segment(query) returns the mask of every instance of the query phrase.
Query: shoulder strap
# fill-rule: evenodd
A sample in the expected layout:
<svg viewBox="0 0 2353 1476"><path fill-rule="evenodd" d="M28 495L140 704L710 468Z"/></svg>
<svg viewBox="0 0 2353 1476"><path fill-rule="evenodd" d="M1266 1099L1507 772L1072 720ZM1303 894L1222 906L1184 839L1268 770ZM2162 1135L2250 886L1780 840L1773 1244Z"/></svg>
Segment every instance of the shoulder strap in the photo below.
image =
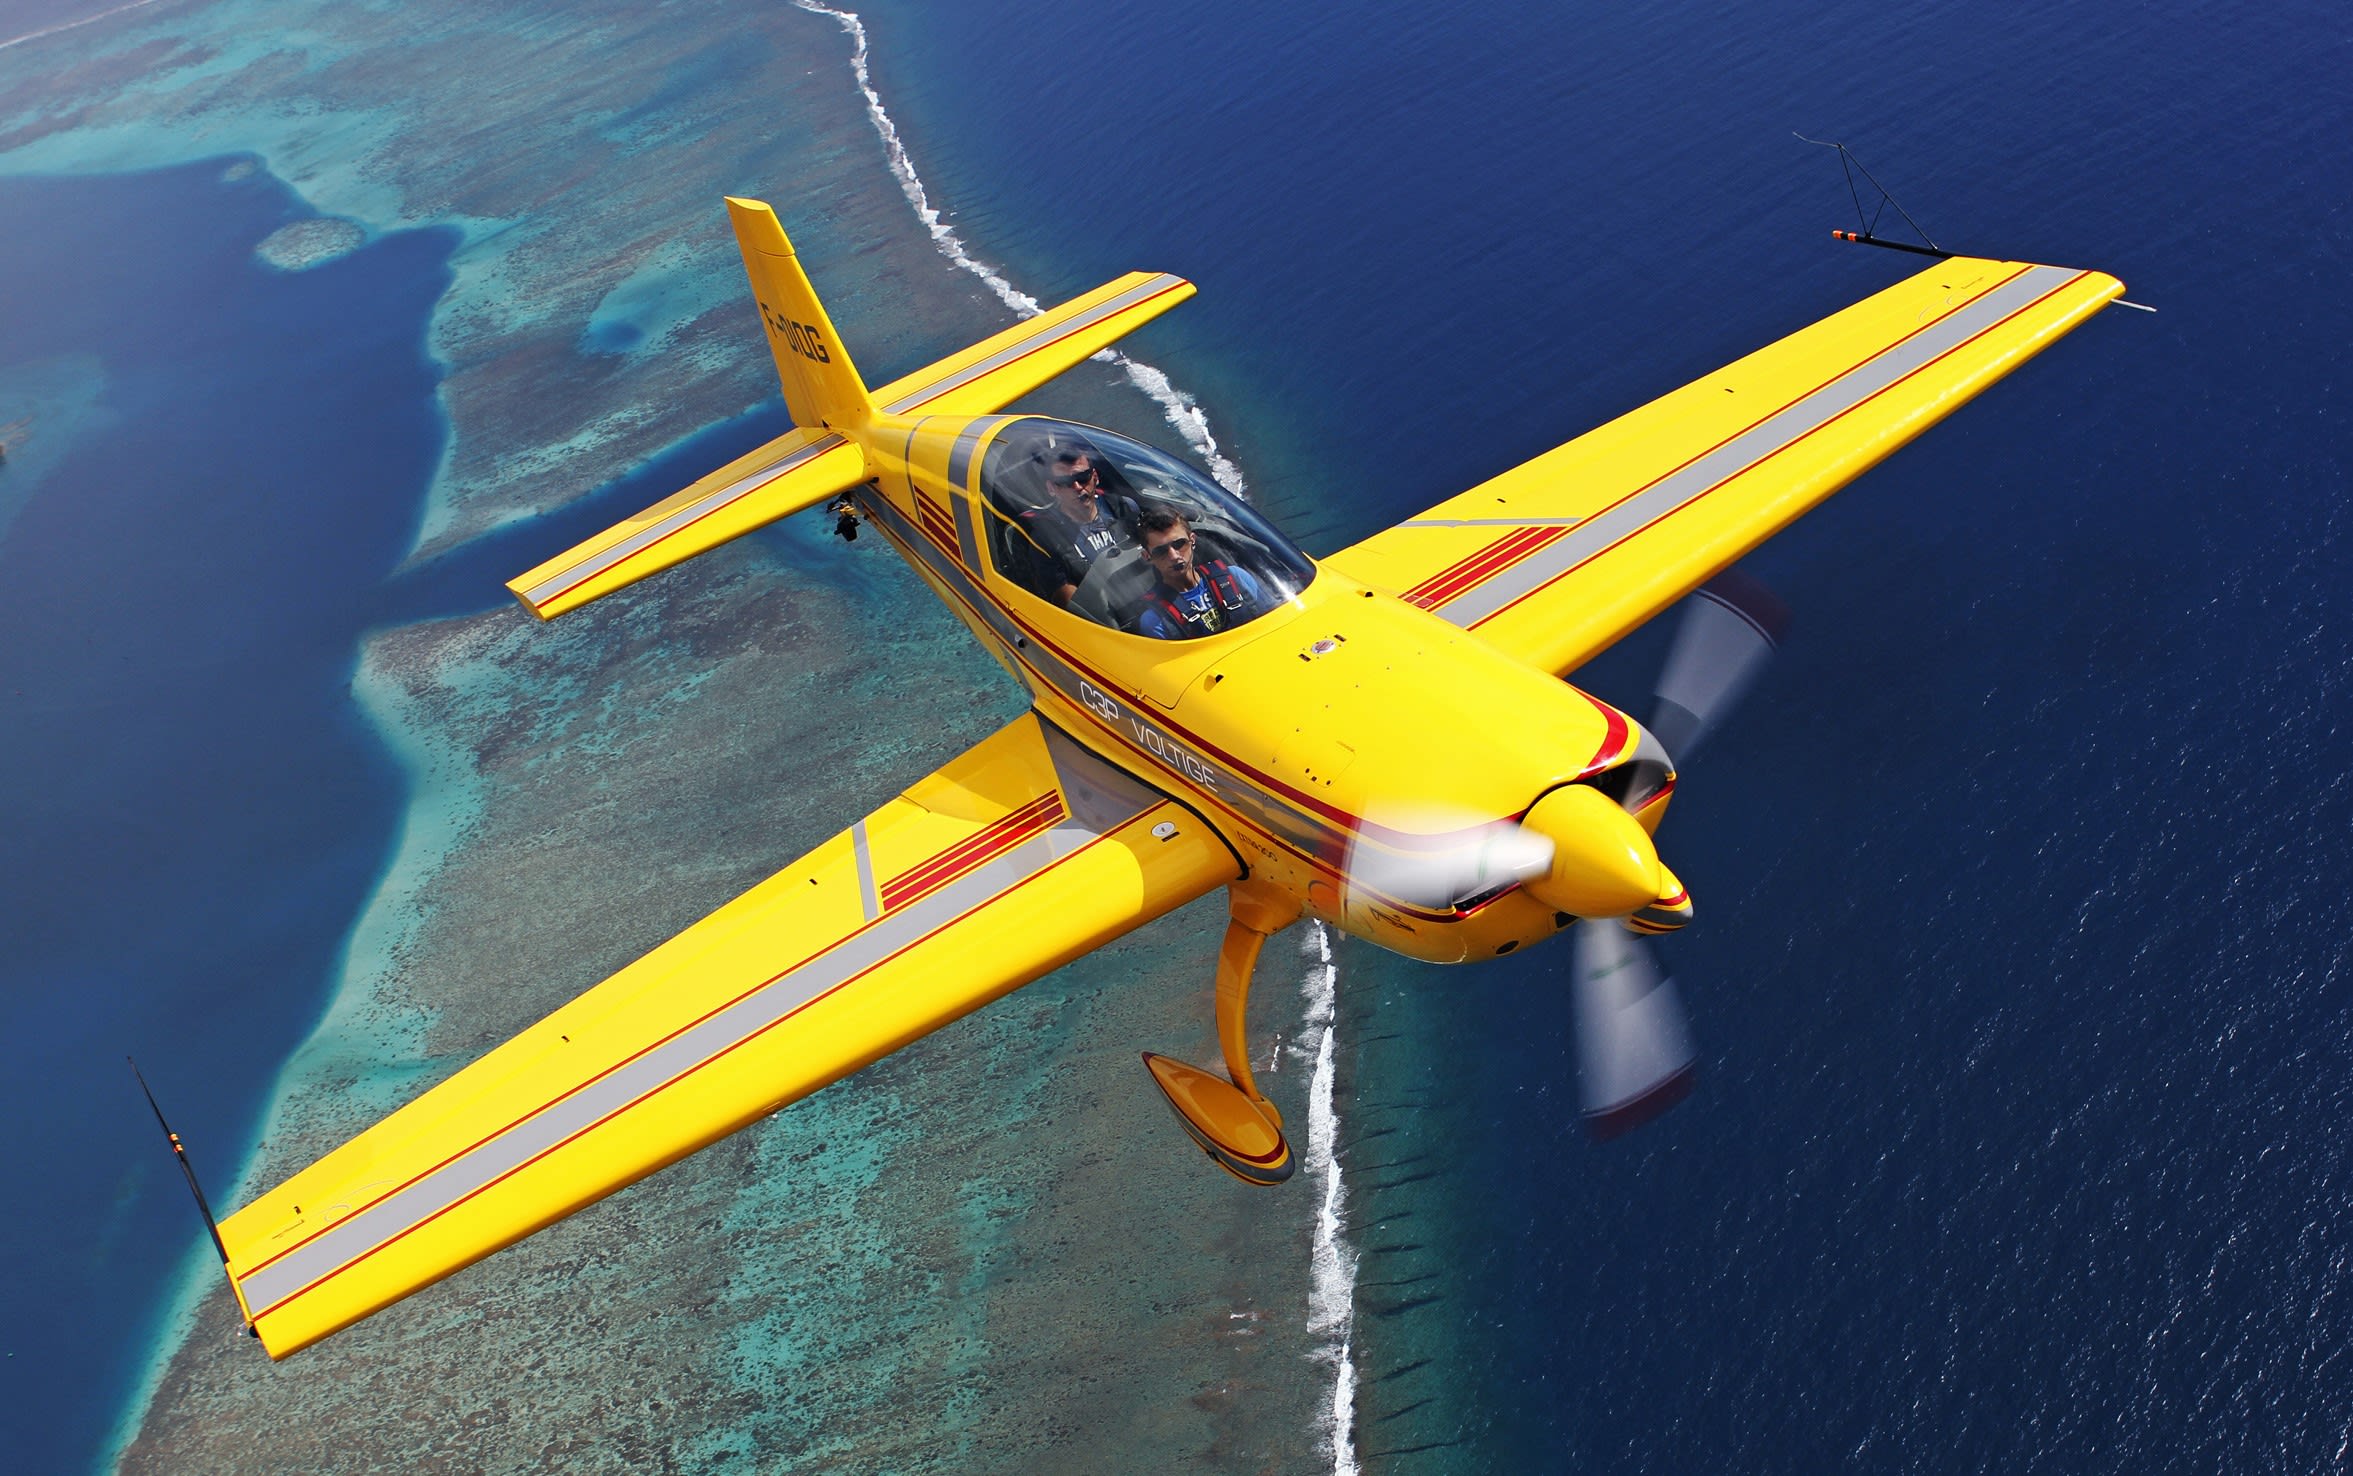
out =
<svg viewBox="0 0 2353 1476"><path fill-rule="evenodd" d="M1242 591L1238 580L1234 576L1231 566L1221 559L1213 559L1200 566L1202 574L1209 584L1213 598L1224 608L1229 610L1238 608L1243 599Z"/></svg>

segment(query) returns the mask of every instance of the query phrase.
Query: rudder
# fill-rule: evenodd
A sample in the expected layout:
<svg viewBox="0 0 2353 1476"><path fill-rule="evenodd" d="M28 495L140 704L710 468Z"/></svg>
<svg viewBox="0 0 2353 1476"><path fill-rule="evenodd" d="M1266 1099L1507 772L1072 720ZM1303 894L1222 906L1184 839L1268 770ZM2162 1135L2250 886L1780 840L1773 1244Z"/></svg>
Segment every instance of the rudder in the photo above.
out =
<svg viewBox="0 0 2353 1476"><path fill-rule="evenodd" d="M874 406L864 383L841 342L771 207L760 201L727 196L727 207L793 421L804 428L845 428L871 417Z"/></svg>

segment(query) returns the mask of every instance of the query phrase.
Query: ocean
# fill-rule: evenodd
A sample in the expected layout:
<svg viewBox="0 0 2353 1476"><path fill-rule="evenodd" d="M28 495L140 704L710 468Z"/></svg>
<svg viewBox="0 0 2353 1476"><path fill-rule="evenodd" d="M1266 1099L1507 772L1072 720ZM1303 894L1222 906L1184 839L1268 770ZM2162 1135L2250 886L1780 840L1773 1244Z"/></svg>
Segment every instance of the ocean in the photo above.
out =
<svg viewBox="0 0 2353 1476"><path fill-rule="evenodd" d="M29 1469L68 1468L113 1418L157 1328L162 1288L197 1221L167 1153L121 1150L162 1144L123 1057L131 1053L191 1138L196 1162L224 1190L256 1126L279 1066L315 1024L352 919L383 868L405 796L404 779L348 698L358 641L410 539L442 438L422 325L447 281L448 233L399 234L306 273L275 272L254 260L256 242L309 212L250 161L223 159L128 177L0 180L0 319L7 323L5 377L39 412L0 474L0 497L17 501L0 544L10 638L0 642L0 763L11 776L0 861L7 884L7 1168L20 1210L5 1231L12 1258L29 1269L5 1289L12 1442Z"/></svg>
<svg viewBox="0 0 2353 1476"><path fill-rule="evenodd" d="M1562 949L1443 971L1338 944L1332 1063L1338 1280L1320 1293L1317 1380L1340 1391L1345 1418L1258 1462L1280 1470L2311 1470L2346 1463L2348 1045L2346 424L2348 23L2319 4L1996 15L1951 3L1771 9L1372 5L1343 15L1215 3L1173 9L1036 0L992 8L863 4L871 85L961 250L1044 302L1138 266L1191 276L1202 295L1133 342L1188 395L1251 496L1316 554L1336 549L1896 279L1911 263L1826 239L1858 222L1835 156L1794 136L1845 140L1943 246L2110 269L2156 314L2109 311L1774 541L1748 563L1796 612L1781 659L1685 778L1660 843L1697 898L1698 922L1665 946L1704 1049L1694 1098L1640 1135L1598 1146L1578 1134ZM274 178L333 174L319 151L213 155L161 132L139 173L22 172L0 130L0 393L41 412L0 473L5 906L8 1180L20 1187L4 1326L11 1453L30 1470L87 1468L146 1377L196 1225L120 1056L133 1051L222 1199L290 1059L326 1010L356 921L392 865L415 775L351 693L362 639L495 608L504 576L775 429L774 413L713 395L696 441L625 455L588 499L540 517L509 509L424 559L450 443L431 317L490 212L374 228L349 255L299 272L257 264L254 242L315 210ZM812 270L854 255L849 220L923 230L880 165L864 201L813 201ZM1664 635L1642 631L1578 678L1640 715ZM1012 1424L960 1412L962 1469L1018 1469ZM789 206L796 167L782 145L710 168ZM838 597L866 621L921 593L868 561ZM848 89L848 37L826 67L735 86ZM1273 1281L1276 1271L1174 1259L1162 1280ZM836 307L845 324L891 318L887 279ZM653 95L674 119L719 111L685 85ZM1149 1449L1133 1423L1090 1432L1099 1453ZM838 557L776 534L762 558Z"/></svg>
<svg viewBox="0 0 2353 1476"><path fill-rule="evenodd" d="M1343 544L1791 329L1912 267L1824 239L1858 223L1836 155L1792 136L1843 140L1946 247L2109 268L2158 313L2109 312L1772 543L1749 562L1796 610L1783 656L1681 787L1661 848L1693 888L1701 921L1665 945L1704 1044L1694 1100L1633 1139L1596 1147L1576 1134L1563 959L1542 952L1466 971L1405 970L1341 949L1342 1001L1361 1010L1352 1110L1366 1132L1411 1124L1347 1155L1360 1268L1356 1451L1368 1470L2319 1470L2346 1460L2345 1174L2347 725L2345 261L2346 22L2318 6L2224 15L2202 6L1995 15L1970 6L1369 8L1345 17L1208 4L1153 19L1043 3L961 24L906 7L873 8L886 93L973 206L958 224L1023 275L1085 280L1114 261L1178 262L1204 289L1167 333L1263 502L1319 551ZM1662 645L1647 631L1579 677L1640 714Z"/></svg>

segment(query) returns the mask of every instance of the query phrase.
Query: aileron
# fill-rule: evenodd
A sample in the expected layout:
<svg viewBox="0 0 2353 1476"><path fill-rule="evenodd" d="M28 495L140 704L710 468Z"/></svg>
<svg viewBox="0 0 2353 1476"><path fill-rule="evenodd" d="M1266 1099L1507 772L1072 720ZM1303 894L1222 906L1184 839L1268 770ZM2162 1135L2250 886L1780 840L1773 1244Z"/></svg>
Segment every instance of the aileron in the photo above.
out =
<svg viewBox="0 0 2353 1476"><path fill-rule="evenodd" d="M1548 670L1564 674L1675 601L2116 297L2122 285L2102 273L1955 257L1333 557L1332 565L1405 598Z"/></svg>
<svg viewBox="0 0 2353 1476"><path fill-rule="evenodd" d="M825 1085L1229 879L1240 869L1224 842L1190 811L1105 764L1033 716L1025 716L842 835L722 908L222 1224L237 1293L273 1357L287 1354Z"/></svg>

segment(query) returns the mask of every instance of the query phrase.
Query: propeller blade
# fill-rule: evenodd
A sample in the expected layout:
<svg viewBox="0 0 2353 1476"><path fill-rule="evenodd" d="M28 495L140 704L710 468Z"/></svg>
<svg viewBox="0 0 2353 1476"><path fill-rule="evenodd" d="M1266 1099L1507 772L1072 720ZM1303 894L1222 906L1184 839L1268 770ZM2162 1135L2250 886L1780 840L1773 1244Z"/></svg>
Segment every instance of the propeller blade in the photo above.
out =
<svg viewBox="0 0 2353 1476"><path fill-rule="evenodd" d="M1661 975L1647 948L1614 923L1588 920L1577 926L1572 1000L1576 1021L1581 1106L1588 1129L1599 1139L1611 1139L1655 1118L1689 1094L1696 1068L1696 1049L1673 981Z"/></svg>
<svg viewBox="0 0 2353 1476"><path fill-rule="evenodd" d="M1680 768L1708 731L1727 715L1772 654L1788 624L1788 607L1759 582L1737 570L1726 570L1704 585L1686 603L1686 612L1657 685L1658 709L1649 726Z"/></svg>

